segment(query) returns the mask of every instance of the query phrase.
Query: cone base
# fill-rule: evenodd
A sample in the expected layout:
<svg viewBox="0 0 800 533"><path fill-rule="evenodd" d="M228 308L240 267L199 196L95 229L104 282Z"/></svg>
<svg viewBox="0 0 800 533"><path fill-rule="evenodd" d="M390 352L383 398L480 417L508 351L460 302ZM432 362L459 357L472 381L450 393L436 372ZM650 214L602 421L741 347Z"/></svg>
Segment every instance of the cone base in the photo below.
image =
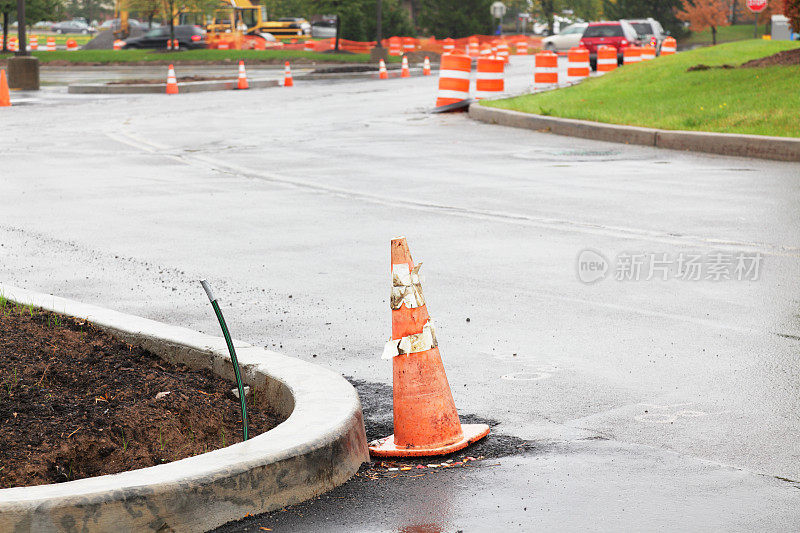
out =
<svg viewBox="0 0 800 533"><path fill-rule="evenodd" d="M462 449L488 435L490 430L488 425L482 424L462 424L462 438L454 443L438 447L398 447L394 442L394 434L370 443L369 447L369 451L371 455L379 457L419 457L445 455Z"/></svg>

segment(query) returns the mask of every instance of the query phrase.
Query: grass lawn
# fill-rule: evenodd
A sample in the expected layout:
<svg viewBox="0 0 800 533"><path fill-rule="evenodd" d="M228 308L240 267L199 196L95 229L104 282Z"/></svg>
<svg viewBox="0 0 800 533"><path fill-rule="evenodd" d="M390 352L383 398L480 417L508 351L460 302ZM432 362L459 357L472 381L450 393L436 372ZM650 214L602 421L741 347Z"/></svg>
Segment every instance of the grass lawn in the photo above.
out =
<svg viewBox="0 0 800 533"><path fill-rule="evenodd" d="M751 23L729 26L717 27L717 43L754 39L754 25ZM679 45L712 44L712 36L710 28L701 32L693 32L686 38L679 41ZM759 26L759 38L766 32L767 26L765 24Z"/></svg>
<svg viewBox="0 0 800 533"><path fill-rule="evenodd" d="M371 62L369 54L340 54L312 52L289 50L267 50L263 51L249 50L207 50L203 49L174 52L157 52L150 50L89 50L45 52L38 51L34 53L43 65L53 61L62 61L86 63L100 63L159 62L204 61L231 61L246 60L270 62L292 61L305 62L367 63ZM394 57L389 60L396 62L400 59Z"/></svg>
<svg viewBox="0 0 800 533"><path fill-rule="evenodd" d="M688 130L800 137L800 65L751 68L715 69L687 72L687 68L699 64L714 66L726 64L734 65L800 46L798 42L750 40L697 49L659 58L649 62L622 67L601 77L593 78L571 87L508 99L482 102L482 105L544 115L673 130Z"/></svg>

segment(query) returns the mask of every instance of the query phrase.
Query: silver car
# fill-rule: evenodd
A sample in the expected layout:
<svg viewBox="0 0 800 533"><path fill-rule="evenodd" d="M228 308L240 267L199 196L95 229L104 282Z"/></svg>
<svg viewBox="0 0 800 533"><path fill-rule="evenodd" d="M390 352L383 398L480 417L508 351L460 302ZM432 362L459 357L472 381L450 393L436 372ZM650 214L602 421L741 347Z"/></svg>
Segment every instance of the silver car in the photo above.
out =
<svg viewBox="0 0 800 533"><path fill-rule="evenodd" d="M564 52L569 50L570 48L579 46L580 42L588 23L576 23L566 27L558 34L547 37L543 39L543 49L554 52Z"/></svg>

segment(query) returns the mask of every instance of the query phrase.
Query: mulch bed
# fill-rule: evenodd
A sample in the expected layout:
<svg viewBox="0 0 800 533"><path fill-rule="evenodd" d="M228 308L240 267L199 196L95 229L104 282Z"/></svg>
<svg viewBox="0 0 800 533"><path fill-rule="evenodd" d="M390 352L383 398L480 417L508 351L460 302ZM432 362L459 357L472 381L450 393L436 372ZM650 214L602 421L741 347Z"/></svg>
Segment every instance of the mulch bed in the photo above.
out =
<svg viewBox="0 0 800 533"><path fill-rule="evenodd" d="M38 309L19 306L0 298L0 488L55 483L153 466L206 452L242 441L240 407L230 391L236 386L206 370L191 371L180 365L171 365L148 351L122 342L83 320L68 318ZM251 437L274 427L281 421L269 411L262 397L257 393L248 395L249 432Z"/></svg>
<svg viewBox="0 0 800 533"><path fill-rule="evenodd" d="M749 61L742 64L741 67L746 68L763 67L779 65L782 66L787 66L800 65L800 48L793 49L784 51L765 57Z"/></svg>

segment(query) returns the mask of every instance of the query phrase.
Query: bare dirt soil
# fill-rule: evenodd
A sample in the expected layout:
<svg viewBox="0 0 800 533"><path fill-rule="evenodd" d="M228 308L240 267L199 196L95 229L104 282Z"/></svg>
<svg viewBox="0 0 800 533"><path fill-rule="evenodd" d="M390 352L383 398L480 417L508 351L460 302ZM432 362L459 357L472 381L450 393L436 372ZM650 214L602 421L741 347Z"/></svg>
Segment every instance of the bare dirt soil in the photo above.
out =
<svg viewBox="0 0 800 533"><path fill-rule="evenodd" d="M748 68L774 66L785 66L800 65L800 48L793 49L784 51L762 58L752 60L742 64L741 67Z"/></svg>
<svg viewBox="0 0 800 533"><path fill-rule="evenodd" d="M3 299L0 303L0 488L56 483L158 465L217 449L242 440L240 405L230 392L235 386L207 370L191 371L180 365L171 365L148 351L122 342L83 320L68 318L34 308L17 306ZM269 410L259 393L247 397L250 436L254 436L276 426L280 421Z"/></svg>

